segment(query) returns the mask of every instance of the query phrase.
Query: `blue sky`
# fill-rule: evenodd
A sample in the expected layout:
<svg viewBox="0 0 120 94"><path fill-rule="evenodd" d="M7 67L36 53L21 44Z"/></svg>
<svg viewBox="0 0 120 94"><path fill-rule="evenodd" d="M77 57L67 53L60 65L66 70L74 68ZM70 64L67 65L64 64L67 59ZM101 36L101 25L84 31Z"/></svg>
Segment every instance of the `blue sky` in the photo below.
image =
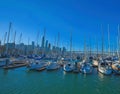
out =
<svg viewBox="0 0 120 94"><path fill-rule="evenodd" d="M46 37L53 45L56 37L57 37L57 33L60 32L60 46L65 46L69 49L70 33L72 30L73 44L73 49L77 49L75 50L82 49L84 46L84 41L85 39L88 45L90 40L92 44L92 48L95 48L96 44L95 38L99 41L99 47L101 47L101 23L103 26L103 28L105 40L104 40L107 47L107 24L111 25L110 26L110 37L111 45L116 44L117 28L117 26L120 22L120 1L118 0L28 0L0 0L0 38L3 42L3 37L5 32L8 31L8 27L10 20L13 24L13 31L17 30L17 37L16 42L18 42L20 34L21 33L23 34L23 38L22 41L27 44L28 40L28 36L31 40L29 41L36 40L37 32L39 32L42 37L44 28L46 28ZM11 33L11 40L9 41L12 41L13 33ZM41 42L41 38L40 40L40 44Z"/></svg>

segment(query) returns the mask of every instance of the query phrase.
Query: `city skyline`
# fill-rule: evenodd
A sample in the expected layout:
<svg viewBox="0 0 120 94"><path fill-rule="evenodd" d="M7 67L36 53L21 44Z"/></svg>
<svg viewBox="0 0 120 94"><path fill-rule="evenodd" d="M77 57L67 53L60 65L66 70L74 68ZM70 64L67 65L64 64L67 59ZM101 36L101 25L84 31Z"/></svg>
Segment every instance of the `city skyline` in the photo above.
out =
<svg viewBox="0 0 120 94"><path fill-rule="evenodd" d="M15 1L17 0L3 0L5 1L0 1L0 9L1 13L0 22L0 30L1 34L0 35L0 39L3 42L5 32L8 32L9 26L9 22L12 22L12 26L13 31L12 30L10 37L11 35L10 42L13 38L13 32L15 32L16 30L16 43L18 43L21 32L22 34L22 41L26 44L28 44L28 38L30 42L32 41L36 41L36 39L38 32L40 33L39 44L41 44L41 40L44 33L44 29L46 29L46 40L48 40L53 46L55 43L55 38L57 41L58 32L60 33L60 37L59 44L61 47L64 46L69 49L70 43L70 32L72 32L72 49L79 50L79 49L83 50L84 46L84 41L85 39L88 45L90 40L93 47L92 46L93 50L97 39L99 43L99 47L101 47L101 23L103 26L104 36L104 40L106 44L105 46L107 50L108 40L108 35L107 29L107 27L109 23L110 33L110 38L111 46L116 44L117 36L118 32L117 28L120 21L119 16L120 18L120 12L119 14L120 5L119 7L120 2L117 0L111 0L107 1L101 0L91 0L93 1L85 0L64 0L50 0L52 1L46 0L36 0L33 2L32 0L28 2L27 0Z"/></svg>

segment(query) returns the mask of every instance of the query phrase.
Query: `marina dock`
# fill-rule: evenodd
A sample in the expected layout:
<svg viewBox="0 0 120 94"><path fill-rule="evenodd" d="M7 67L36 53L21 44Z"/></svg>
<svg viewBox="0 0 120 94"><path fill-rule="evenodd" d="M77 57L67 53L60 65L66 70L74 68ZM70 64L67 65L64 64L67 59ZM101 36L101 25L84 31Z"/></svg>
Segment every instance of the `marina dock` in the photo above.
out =
<svg viewBox="0 0 120 94"><path fill-rule="evenodd" d="M17 64L13 64L6 66L2 67L5 69L12 69L16 68L23 67L27 65L27 63L21 63Z"/></svg>

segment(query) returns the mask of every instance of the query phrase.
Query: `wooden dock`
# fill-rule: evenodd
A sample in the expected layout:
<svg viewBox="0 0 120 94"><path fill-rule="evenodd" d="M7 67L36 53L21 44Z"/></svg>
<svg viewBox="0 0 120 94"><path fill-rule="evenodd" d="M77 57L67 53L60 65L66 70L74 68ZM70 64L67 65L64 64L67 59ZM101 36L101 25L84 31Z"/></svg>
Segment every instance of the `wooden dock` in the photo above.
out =
<svg viewBox="0 0 120 94"><path fill-rule="evenodd" d="M20 64L13 64L6 66L2 67L5 69L12 69L22 67L27 65L27 63L22 63Z"/></svg>

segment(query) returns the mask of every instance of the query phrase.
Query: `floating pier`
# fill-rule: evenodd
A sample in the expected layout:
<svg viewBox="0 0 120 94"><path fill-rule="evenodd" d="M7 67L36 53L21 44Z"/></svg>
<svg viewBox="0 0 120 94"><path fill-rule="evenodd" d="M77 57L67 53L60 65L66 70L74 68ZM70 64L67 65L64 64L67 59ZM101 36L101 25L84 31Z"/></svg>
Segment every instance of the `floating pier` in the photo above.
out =
<svg viewBox="0 0 120 94"><path fill-rule="evenodd" d="M2 67L5 69L11 69L15 68L22 67L27 65L27 63L23 63L19 64L13 64L6 66Z"/></svg>

